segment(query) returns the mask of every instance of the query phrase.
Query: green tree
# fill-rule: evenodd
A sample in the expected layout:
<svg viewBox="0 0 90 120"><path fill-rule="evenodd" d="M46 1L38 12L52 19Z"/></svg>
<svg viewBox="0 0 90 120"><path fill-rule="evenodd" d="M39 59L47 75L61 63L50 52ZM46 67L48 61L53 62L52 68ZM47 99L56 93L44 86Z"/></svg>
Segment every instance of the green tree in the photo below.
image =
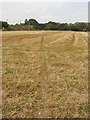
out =
<svg viewBox="0 0 90 120"><path fill-rule="evenodd" d="M28 25L28 21L29 20L25 19L25 25Z"/></svg>
<svg viewBox="0 0 90 120"><path fill-rule="evenodd" d="M59 29L62 30L68 30L69 28L68 29L68 24L66 23L62 23L60 24L59 25Z"/></svg>
<svg viewBox="0 0 90 120"><path fill-rule="evenodd" d="M0 21L0 26L1 30L3 28L8 28L9 26L7 22L5 21Z"/></svg>
<svg viewBox="0 0 90 120"><path fill-rule="evenodd" d="M38 25L38 22L34 19L29 19L29 23L30 25L34 25L34 26Z"/></svg>
<svg viewBox="0 0 90 120"><path fill-rule="evenodd" d="M56 23L51 21L45 24L45 29L48 30L58 30L59 28L58 23Z"/></svg>

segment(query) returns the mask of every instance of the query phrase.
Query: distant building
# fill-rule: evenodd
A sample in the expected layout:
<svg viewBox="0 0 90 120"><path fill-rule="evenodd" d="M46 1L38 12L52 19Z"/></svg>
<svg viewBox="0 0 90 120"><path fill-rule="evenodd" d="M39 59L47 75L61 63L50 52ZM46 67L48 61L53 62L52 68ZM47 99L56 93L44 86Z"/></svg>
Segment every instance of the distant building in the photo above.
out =
<svg viewBox="0 0 90 120"><path fill-rule="evenodd" d="M31 25L9 25L9 28L18 29L33 29L33 26Z"/></svg>

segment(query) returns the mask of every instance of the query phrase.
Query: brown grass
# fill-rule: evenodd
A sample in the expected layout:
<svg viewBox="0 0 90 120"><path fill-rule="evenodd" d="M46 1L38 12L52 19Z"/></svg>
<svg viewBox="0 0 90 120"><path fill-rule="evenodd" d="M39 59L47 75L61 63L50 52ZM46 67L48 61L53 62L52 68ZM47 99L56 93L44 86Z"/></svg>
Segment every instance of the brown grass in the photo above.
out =
<svg viewBox="0 0 90 120"><path fill-rule="evenodd" d="M87 33L81 32L75 32L67 31L69 32L61 31L63 32L57 31L53 31L55 32L49 31L21 31L13 32L3 32L3 117L6 118L65 118L63 117L70 118L87 118L88 114L88 106L87 108L88 102L88 56Z"/></svg>

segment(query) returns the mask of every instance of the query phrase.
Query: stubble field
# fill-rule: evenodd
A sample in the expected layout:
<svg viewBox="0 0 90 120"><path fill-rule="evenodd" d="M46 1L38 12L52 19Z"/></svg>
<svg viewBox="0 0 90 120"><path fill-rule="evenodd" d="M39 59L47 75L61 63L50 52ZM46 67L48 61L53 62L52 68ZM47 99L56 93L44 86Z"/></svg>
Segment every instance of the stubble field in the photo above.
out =
<svg viewBox="0 0 90 120"><path fill-rule="evenodd" d="M5 31L1 33L3 37L2 42L3 47L2 48L3 68L2 72L3 72L2 82L3 92L3 117L6 118L87 118L88 114L88 106L87 108L88 102L88 35L86 32L56 31Z"/></svg>

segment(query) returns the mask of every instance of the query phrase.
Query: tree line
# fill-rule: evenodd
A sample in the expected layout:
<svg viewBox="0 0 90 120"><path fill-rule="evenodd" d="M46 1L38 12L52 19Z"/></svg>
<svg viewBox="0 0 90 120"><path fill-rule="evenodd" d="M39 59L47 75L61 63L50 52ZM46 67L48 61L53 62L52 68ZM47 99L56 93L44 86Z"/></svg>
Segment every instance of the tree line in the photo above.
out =
<svg viewBox="0 0 90 120"><path fill-rule="evenodd" d="M33 25L33 29L36 30L64 30L69 31L67 30L72 31L90 31L90 23L81 22L71 23L59 23L51 21L50 21L47 23L40 23L36 21L38 20L32 19L28 19L30 20L25 19L24 23L19 23L21 24L16 23L15 25ZM9 30L9 24L5 21L3 22L2 20L0 23L0 28L3 28Z"/></svg>

